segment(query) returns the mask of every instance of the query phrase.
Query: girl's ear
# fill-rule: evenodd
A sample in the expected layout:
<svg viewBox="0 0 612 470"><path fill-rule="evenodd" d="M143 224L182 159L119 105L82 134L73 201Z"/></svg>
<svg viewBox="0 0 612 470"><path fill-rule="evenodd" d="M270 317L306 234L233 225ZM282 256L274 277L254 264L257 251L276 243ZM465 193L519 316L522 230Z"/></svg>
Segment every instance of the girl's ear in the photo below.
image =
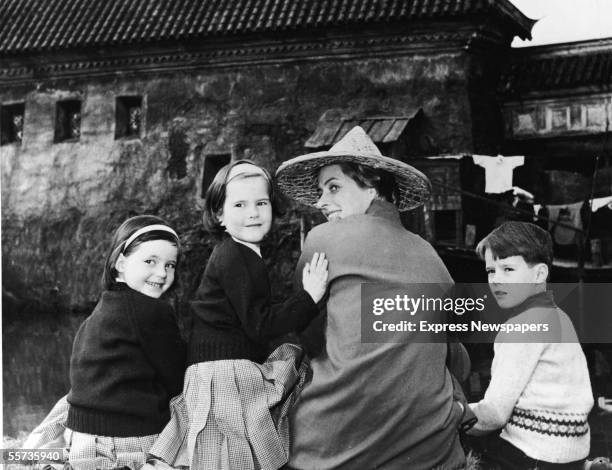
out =
<svg viewBox="0 0 612 470"><path fill-rule="evenodd" d="M122 254L120 254L117 259L115 263L115 268L118 274L118 277L121 279L125 270L125 266L126 260L125 256Z"/></svg>
<svg viewBox="0 0 612 470"><path fill-rule="evenodd" d="M225 227L223 213L222 209L220 209L215 215L217 220L222 227Z"/></svg>

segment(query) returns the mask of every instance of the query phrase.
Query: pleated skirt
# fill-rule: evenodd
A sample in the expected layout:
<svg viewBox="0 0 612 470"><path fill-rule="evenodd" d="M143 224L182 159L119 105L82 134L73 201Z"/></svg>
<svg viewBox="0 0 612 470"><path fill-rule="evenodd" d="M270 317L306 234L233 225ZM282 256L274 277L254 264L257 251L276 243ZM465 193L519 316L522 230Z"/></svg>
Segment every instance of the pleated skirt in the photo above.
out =
<svg viewBox="0 0 612 470"><path fill-rule="evenodd" d="M132 437L110 437L81 433L72 431L68 459L69 466L76 470L106 470L126 468L133 470L139 470L145 465L149 450L157 438L157 434L153 435Z"/></svg>
<svg viewBox="0 0 612 470"><path fill-rule="evenodd" d="M63 456L63 462L56 462L48 467L59 469L92 470L107 470L123 468L129 468L133 470L139 470L145 465L149 450L157 438L158 434L144 436L126 437L109 437L77 432L66 427L69 405L65 395L56 404L40 425L36 427L24 443L23 448L33 449L60 448L64 449ZM40 464L41 468L46 466Z"/></svg>
<svg viewBox="0 0 612 470"><path fill-rule="evenodd" d="M191 365L186 371L183 393L170 402L171 420L150 450L150 454L173 467L189 467L195 469L228 470L274 470L283 466L288 460L290 443L288 414L309 377L310 366L301 348L292 344L283 344L273 351L264 364L259 364L246 360L224 360L204 362Z"/></svg>

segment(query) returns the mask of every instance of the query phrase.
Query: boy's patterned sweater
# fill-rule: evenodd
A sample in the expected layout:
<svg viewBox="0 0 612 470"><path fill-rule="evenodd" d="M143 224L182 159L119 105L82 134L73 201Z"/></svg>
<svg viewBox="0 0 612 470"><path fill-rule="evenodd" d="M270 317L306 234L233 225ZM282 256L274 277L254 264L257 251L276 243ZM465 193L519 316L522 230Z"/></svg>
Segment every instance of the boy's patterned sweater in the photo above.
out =
<svg viewBox="0 0 612 470"><path fill-rule="evenodd" d="M517 343L516 339L502 333L497 335L495 342L490 384L482 401L470 405L478 418L477 430L488 431L503 428L500 436L534 459L557 463L576 461L588 456L590 445L590 433L587 417L593 405L591 386L585 357L570 319L563 311L556 306L550 293L545 292L531 297L515 309L518 313L505 323L549 323L552 333L539 336L542 342L538 342L537 332L528 339L529 343Z"/></svg>

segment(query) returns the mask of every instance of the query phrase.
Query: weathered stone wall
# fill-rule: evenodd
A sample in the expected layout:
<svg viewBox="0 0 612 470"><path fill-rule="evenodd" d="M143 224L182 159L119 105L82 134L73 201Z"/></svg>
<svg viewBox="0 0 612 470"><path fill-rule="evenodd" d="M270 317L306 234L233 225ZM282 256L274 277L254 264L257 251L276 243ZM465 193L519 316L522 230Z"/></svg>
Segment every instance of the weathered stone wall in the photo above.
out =
<svg viewBox="0 0 612 470"><path fill-rule="evenodd" d="M128 216L144 213L161 215L180 232L183 244L178 296L175 300L182 327L190 327L183 302L191 296L214 243L201 227L201 189L205 155L231 151L234 157L251 158L273 171L284 159L304 153L303 145L323 113L330 109L353 116L410 115L422 107L431 125L430 133L439 152L467 151L473 147L464 55L454 54L264 66L211 72L171 74L62 82L41 81L37 87L1 91L2 102L25 100L24 144L0 146L2 179L2 240L4 331L11 336L4 342L5 418L10 433L30 429L68 387L67 373L72 337L79 322L90 310L100 292L99 282L112 231ZM290 289L295 261L299 253L299 226L294 208L278 222L265 247L277 296L281 297ZM143 139L114 140L115 97L128 94L143 95L144 129ZM53 143L56 100L68 98L82 98L82 136L77 143ZM43 358L47 358L44 374L40 369Z"/></svg>
<svg viewBox="0 0 612 470"><path fill-rule="evenodd" d="M501 68L505 65L504 56L499 50L486 49L479 54L471 54L469 61L468 91L471 110L471 121L473 140L473 150L475 154L494 155L502 152L502 143L504 138L501 105L497 87Z"/></svg>
<svg viewBox="0 0 612 470"><path fill-rule="evenodd" d="M207 253L196 246L206 237L199 229L201 184L204 158L211 148L234 152L235 156L251 158L272 170L284 159L303 153L303 145L322 113L334 107L350 115L405 115L421 107L435 126L436 145L442 153L471 148L470 118L463 57L447 55L442 56L257 67L205 74L176 74L146 78L66 83L40 87L27 93L24 138L22 146L2 146L2 187L3 263L28 289L28 294L39 298L52 289L59 290L71 306L94 300L99 292L98 279L111 231L125 218L136 213L155 213L167 218L180 232L195 240L187 246L186 258L192 260L192 251ZM114 140L115 96L131 93L144 96L145 131L142 140ZM56 100L76 97L82 99L82 133L79 143L52 143ZM185 176L169 169L172 158L184 159ZM187 279L196 276L188 262ZM19 96L3 96L3 101Z"/></svg>

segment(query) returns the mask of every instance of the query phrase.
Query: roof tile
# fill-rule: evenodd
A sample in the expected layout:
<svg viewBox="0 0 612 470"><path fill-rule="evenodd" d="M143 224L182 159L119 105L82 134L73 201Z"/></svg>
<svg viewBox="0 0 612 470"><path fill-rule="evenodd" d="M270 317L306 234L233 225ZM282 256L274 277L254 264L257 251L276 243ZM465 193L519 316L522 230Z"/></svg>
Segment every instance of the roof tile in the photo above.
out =
<svg viewBox="0 0 612 470"><path fill-rule="evenodd" d="M491 12L504 15L514 22L518 34L528 36L533 23L506 0L246 0L0 0L0 26L0 54L5 54L66 48L97 47L114 44L134 44L153 41L195 39L228 34L239 35L257 32L270 33L293 29L326 28L348 24L361 25L376 22L394 22L407 19L448 18Z"/></svg>
<svg viewBox="0 0 612 470"><path fill-rule="evenodd" d="M345 119L341 118L324 118L320 119L314 132L305 143L306 148L318 149L332 146L348 133L355 126L361 126L374 142L378 144L383 143L389 143L397 141L404 131L409 123L422 112L420 108L409 115L399 117L385 116L366 118Z"/></svg>
<svg viewBox="0 0 612 470"><path fill-rule="evenodd" d="M612 38L607 39L525 48L515 50L514 57L501 78L499 90L510 98L517 97L530 93L592 86L609 88L612 84Z"/></svg>

